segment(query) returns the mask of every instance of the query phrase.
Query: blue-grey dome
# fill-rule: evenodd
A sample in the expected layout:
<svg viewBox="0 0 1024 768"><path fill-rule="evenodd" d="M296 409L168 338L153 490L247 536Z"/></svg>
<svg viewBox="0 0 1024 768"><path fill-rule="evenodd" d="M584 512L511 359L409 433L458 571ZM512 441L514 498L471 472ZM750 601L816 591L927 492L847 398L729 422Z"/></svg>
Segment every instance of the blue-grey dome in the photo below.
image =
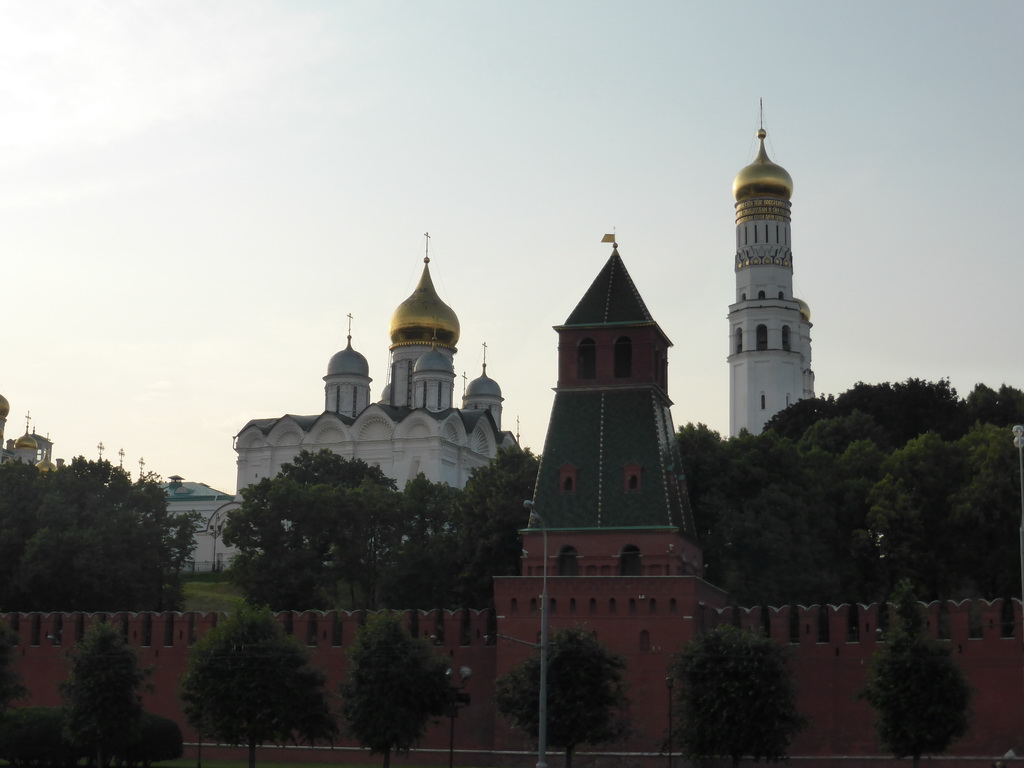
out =
<svg viewBox="0 0 1024 768"><path fill-rule="evenodd" d="M469 398L483 396L492 396L500 398L502 396L501 389L496 381L487 376L486 371L486 364L484 364L482 375L469 383L466 390L465 397Z"/></svg>
<svg viewBox="0 0 1024 768"><path fill-rule="evenodd" d="M434 347L418 359L414 367L414 373L425 372L438 372L453 373L453 366L451 360L435 347Z"/></svg>
<svg viewBox="0 0 1024 768"><path fill-rule="evenodd" d="M327 375L355 375L369 377L369 370L366 358L360 353L354 350L351 345L351 337L349 337L346 348L336 353L329 361Z"/></svg>

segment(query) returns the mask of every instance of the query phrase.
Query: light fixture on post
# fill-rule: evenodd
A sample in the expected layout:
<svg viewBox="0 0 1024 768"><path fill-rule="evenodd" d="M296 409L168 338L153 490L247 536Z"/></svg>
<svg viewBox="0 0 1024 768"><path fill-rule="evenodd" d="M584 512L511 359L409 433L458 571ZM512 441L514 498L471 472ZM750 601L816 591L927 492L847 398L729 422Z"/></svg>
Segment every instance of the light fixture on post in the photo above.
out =
<svg viewBox="0 0 1024 768"><path fill-rule="evenodd" d="M449 687L446 693L445 715L450 718L449 768L453 768L454 740L454 728L459 709L469 705L471 699L469 694L463 692L472 674L471 667L463 666L458 669L459 684L455 683L453 669L449 668L446 673L449 679Z"/></svg>
<svg viewBox="0 0 1024 768"><path fill-rule="evenodd" d="M548 597L547 582L548 560L548 549L547 526L543 519L536 511L532 500L525 500L524 507L530 511L529 526L533 527L535 522L539 525L542 533L543 541L542 583L541 604L540 670L538 717L538 761L535 768L547 768L546 754L547 744L547 662L548 640Z"/></svg>
<svg viewBox="0 0 1024 768"><path fill-rule="evenodd" d="M1014 436L1013 444L1018 448L1021 496L1020 548L1021 568L1021 608L1024 613L1024 425L1016 425L1011 429Z"/></svg>

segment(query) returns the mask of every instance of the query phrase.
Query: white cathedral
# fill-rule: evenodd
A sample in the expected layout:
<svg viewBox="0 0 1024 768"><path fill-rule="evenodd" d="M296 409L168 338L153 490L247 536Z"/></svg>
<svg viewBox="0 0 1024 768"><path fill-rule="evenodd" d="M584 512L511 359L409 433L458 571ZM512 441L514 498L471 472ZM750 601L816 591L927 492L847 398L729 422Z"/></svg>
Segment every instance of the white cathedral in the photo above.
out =
<svg viewBox="0 0 1024 768"><path fill-rule="evenodd" d="M390 328L390 370L379 401L372 402L367 358L352 348L350 334L346 348L331 356L324 378L325 402L323 413L251 420L235 438L238 490L275 474L303 450L315 452L324 449L377 466L401 487L422 472L428 480L464 488L472 469L488 464L502 447L516 445L516 437L501 429L502 393L498 383L487 376L485 361L481 376L470 382L464 391L461 408L455 407L455 374L453 361L460 335L460 323L454 311L437 296L430 274L428 255L417 288L393 313Z"/></svg>
<svg viewBox="0 0 1024 768"><path fill-rule="evenodd" d="M735 302L729 306L730 434L737 437L742 430L758 435L771 417L798 400L814 397L814 376L811 365L810 311L808 305L793 295L793 263L790 213L793 182L789 172L769 159L764 144L766 133L763 128L757 134L760 144L758 156L735 177L733 188L736 215Z"/></svg>

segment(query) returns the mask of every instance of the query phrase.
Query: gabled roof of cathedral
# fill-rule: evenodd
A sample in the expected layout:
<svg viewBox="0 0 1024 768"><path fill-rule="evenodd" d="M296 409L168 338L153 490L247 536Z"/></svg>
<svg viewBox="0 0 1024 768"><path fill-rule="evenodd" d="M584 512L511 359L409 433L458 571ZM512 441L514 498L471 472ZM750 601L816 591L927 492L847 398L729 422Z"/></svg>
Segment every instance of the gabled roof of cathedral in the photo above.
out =
<svg viewBox="0 0 1024 768"><path fill-rule="evenodd" d="M616 243L610 257L576 307L562 326L582 326L636 324L650 324L654 321L619 255Z"/></svg>

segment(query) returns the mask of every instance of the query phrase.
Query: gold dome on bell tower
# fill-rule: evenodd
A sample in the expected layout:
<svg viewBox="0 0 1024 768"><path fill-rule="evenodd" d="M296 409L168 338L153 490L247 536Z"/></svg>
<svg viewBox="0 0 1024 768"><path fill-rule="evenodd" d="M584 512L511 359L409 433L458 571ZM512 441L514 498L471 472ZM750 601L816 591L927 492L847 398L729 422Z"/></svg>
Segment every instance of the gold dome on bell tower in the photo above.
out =
<svg viewBox="0 0 1024 768"><path fill-rule="evenodd" d="M790 200L793 192L793 180L789 173L782 167L771 161L766 152L764 141L767 134L762 127L757 134L760 144L758 154L754 161L742 169L735 178L733 185L733 194L737 203L753 198L768 196Z"/></svg>
<svg viewBox="0 0 1024 768"><path fill-rule="evenodd" d="M390 331L392 347L413 344L432 344L436 336L436 346L454 348L460 337L460 323L454 311L440 299L434 287L429 270L429 257L425 257L423 271L419 282L413 293L395 309L391 320Z"/></svg>

